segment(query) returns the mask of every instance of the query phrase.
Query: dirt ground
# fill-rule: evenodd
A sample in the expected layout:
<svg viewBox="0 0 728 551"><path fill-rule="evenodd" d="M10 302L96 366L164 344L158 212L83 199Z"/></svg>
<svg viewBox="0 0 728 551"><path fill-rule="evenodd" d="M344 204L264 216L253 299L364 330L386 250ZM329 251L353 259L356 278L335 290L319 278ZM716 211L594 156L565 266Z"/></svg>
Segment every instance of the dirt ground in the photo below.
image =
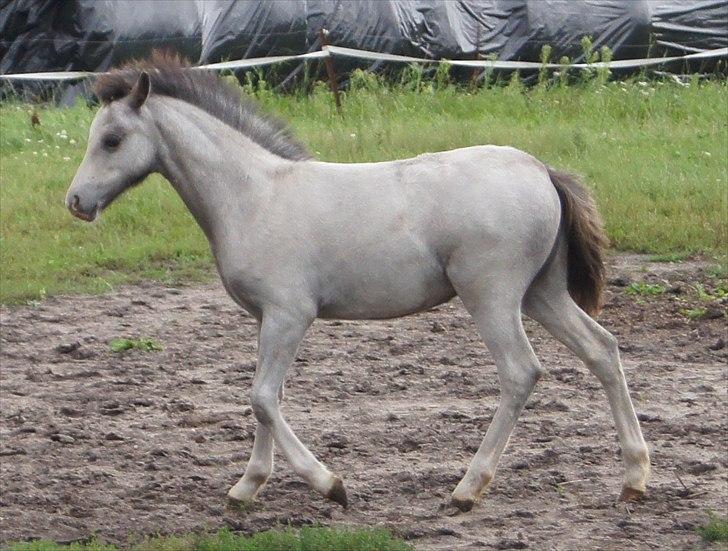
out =
<svg viewBox="0 0 728 551"><path fill-rule="evenodd" d="M317 321L304 342L287 383L284 414L297 434L325 464L345 479L351 507L345 511L309 490L281 457L257 505L247 512L226 508L225 492L241 475L251 448L254 426L248 396L255 363L255 324L216 285L174 289L154 284L123 288L103 296L56 297L31 306L2 308L0 446L0 542L45 538L60 541L83 540L94 534L121 544L143 534L209 530L227 526L245 533L289 525L383 525L421 550L498 549L703 549L694 527L706 522L708 510L724 514L728 508L728 424L725 302L700 303L690 287L697 282L714 286L704 263L656 264L634 255L610 258L610 283L601 322L619 338L626 374L652 455L654 471L646 500L632 505L616 504L623 474L615 432L602 388L576 358L530 321L526 326L548 375L540 381L518 424L490 490L472 512L460 513L448 505L448 497L483 437L499 398L495 367L458 300L407 319L372 322ZM108 342L115 337L151 337L163 344L164 351L111 353ZM661 283L668 291L659 297L630 296L624 287L634 280ZM699 305L708 308L708 319L690 321L679 311Z"/></svg>

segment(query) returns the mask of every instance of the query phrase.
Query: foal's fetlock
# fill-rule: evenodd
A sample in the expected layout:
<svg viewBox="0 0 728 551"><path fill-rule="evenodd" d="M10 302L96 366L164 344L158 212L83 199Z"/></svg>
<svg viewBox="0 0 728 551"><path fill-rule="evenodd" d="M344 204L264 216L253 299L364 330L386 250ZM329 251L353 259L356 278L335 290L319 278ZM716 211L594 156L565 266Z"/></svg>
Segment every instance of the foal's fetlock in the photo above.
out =
<svg viewBox="0 0 728 551"><path fill-rule="evenodd" d="M468 479L468 475L460 482L453 492L451 499L451 504L462 512L467 512L471 510L478 501L492 479L492 475L486 474L479 476L477 481L473 482Z"/></svg>
<svg viewBox="0 0 728 551"><path fill-rule="evenodd" d="M263 486L267 480L269 474L261 473L256 473L250 474L246 472L242 479L229 490L227 495L229 500L240 503L252 503L255 499L259 491Z"/></svg>
<svg viewBox="0 0 728 551"><path fill-rule="evenodd" d="M623 455L626 463L625 481L619 499L621 501L638 501L644 497L646 490L646 483L649 477L650 471L650 463L649 454L646 447L633 450L625 450Z"/></svg>

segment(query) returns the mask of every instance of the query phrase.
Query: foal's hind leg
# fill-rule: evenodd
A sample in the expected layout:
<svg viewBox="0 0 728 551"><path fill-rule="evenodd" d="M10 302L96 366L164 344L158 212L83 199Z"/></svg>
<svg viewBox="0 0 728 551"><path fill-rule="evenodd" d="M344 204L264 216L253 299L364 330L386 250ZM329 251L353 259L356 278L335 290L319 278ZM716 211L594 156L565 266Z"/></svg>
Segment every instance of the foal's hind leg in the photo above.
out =
<svg viewBox="0 0 728 551"><path fill-rule="evenodd" d="M500 456L505 448L517 420L541 373L541 368L526 337L520 317L520 294L506 288L500 293L496 288L487 293L483 293L476 299L458 291L466 307L473 317L481 335L495 360L501 387L500 401L497 410L482 442L465 475L453 492L452 503L463 511L470 510L494 475Z"/></svg>
<svg viewBox="0 0 728 551"><path fill-rule="evenodd" d="M529 289L524 302L524 312L540 323L554 336L574 352L599 379L607 395L619 437L626 469L624 485L620 500L636 500L644 494L650 467L648 451L629 394L620 360L616 339L576 305L566 290L565 275L556 276L552 273L547 273Z"/></svg>

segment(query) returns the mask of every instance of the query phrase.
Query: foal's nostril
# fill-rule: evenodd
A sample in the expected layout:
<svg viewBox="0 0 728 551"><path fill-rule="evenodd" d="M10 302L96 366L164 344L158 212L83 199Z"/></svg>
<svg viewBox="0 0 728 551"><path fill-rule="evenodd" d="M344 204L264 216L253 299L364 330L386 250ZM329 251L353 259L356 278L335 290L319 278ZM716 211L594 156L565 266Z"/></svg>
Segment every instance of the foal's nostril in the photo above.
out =
<svg viewBox="0 0 728 551"><path fill-rule="evenodd" d="M71 208L74 210L78 210L78 207L80 200L78 196L79 195L73 195L71 203Z"/></svg>

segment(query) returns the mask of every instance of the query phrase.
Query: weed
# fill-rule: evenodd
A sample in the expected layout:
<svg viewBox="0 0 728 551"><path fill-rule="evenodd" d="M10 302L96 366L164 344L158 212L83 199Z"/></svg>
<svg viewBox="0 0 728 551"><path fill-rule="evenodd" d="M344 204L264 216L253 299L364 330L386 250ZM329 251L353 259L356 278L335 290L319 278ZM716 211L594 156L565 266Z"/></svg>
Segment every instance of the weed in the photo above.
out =
<svg viewBox="0 0 728 551"><path fill-rule="evenodd" d="M666 290L665 286L658 284L652 284L644 282L634 282L625 288L625 293L629 295L638 296L657 296L663 294Z"/></svg>
<svg viewBox="0 0 728 551"><path fill-rule="evenodd" d="M159 342L151 338L143 338L138 339L116 338L111 340L109 344L111 351L116 353L134 349L146 352L160 351L164 349Z"/></svg>
<svg viewBox="0 0 728 551"><path fill-rule="evenodd" d="M716 286L712 291L708 291L702 284L697 283L692 286L699 300L706 302L710 302L723 299L728 297L728 283L723 283Z"/></svg>
<svg viewBox="0 0 728 551"><path fill-rule="evenodd" d="M693 321L703 319L707 313L707 309L705 308L695 307L697 308L685 309L680 310L680 313L689 319Z"/></svg>
<svg viewBox="0 0 728 551"><path fill-rule="evenodd" d="M649 262L670 263L678 263L684 261L690 257L690 253L686 252L669 252L671 253L658 254L649 256Z"/></svg>
<svg viewBox="0 0 728 551"><path fill-rule="evenodd" d="M714 512L709 512L709 521L703 526L697 528L696 531L705 541L712 542L728 542L728 519L719 517Z"/></svg>

